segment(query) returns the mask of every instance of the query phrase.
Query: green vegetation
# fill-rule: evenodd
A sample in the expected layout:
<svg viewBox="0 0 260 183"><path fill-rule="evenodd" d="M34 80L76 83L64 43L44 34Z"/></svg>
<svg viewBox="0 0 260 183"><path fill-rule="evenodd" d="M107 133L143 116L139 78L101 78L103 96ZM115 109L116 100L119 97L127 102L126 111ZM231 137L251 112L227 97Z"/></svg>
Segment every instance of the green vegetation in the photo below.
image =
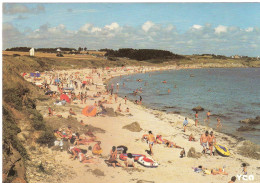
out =
<svg viewBox="0 0 260 183"><path fill-rule="evenodd" d="M122 48L124 49L115 50L107 49L103 49L100 51L105 51L107 52L105 56L112 57L124 57L140 61L144 60L159 59L181 59L186 58L180 55L174 54L172 52L163 50L149 49L138 49L126 48Z"/></svg>
<svg viewBox="0 0 260 183"><path fill-rule="evenodd" d="M76 49L74 48L65 48L60 47L56 48L38 48L34 50L40 52L52 53L56 53L58 48L62 50L63 51L64 51L68 52L73 50L76 51ZM12 48L7 48L6 51L15 51L26 52L30 52L28 51L32 48L30 47L14 47Z"/></svg>

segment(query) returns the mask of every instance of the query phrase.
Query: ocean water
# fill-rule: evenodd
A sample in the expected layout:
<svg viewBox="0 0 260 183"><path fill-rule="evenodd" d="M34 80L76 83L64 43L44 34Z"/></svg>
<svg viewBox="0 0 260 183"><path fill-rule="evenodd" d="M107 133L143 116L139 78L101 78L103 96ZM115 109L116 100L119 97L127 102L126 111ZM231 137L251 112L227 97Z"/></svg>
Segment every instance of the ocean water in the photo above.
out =
<svg viewBox="0 0 260 183"><path fill-rule="evenodd" d="M208 125L216 130L216 119L219 115L223 126L222 131L223 132L235 135L239 137L243 137L260 145L260 125L255 125L256 131L239 132L235 130L242 125L239 121L248 118L255 118L257 115L260 116L260 68L212 68L208 69L195 69L179 70L161 71L124 76L115 78L110 81L110 84L119 82L120 85L118 93L121 97L127 96L128 99L133 100L139 100L140 94L143 99L143 105L150 108L170 112L176 113L193 118L195 113L191 109L199 105L203 107L206 110L203 112L199 112L199 120L200 124L204 124L203 120L206 118L206 112L210 109L212 116ZM135 96L132 92L137 89L142 88L142 93L140 92ZM137 82L136 79L141 79L141 82ZM168 83L161 83L165 80ZM170 89L171 93L168 93L168 89ZM123 87L123 83L125 83L125 87Z"/></svg>

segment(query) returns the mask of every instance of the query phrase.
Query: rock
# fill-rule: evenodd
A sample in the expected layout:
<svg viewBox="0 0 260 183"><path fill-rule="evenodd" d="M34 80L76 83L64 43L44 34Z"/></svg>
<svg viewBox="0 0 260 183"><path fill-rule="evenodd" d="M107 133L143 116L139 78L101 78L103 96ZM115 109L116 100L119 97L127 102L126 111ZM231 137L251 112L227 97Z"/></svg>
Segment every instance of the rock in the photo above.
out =
<svg viewBox="0 0 260 183"><path fill-rule="evenodd" d="M239 131L253 131L258 130L256 128L248 126L241 126L236 130Z"/></svg>
<svg viewBox="0 0 260 183"><path fill-rule="evenodd" d="M98 169L93 169L95 170L89 169L91 170L87 170L93 172L91 173L97 176L105 176L104 172Z"/></svg>
<svg viewBox="0 0 260 183"><path fill-rule="evenodd" d="M140 132L142 129L139 124L138 122L134 122L130 124L122 127L124 129L126 129L132 132Z"/></svg>
<svg viewBox="0 0 260 183"><path fill-rule="evenodd" d="M29 119L33 119L34 117L34 115L32 114L30 114Z"/></svg>
<svg viewBox="0 0 260 183"><path fill-rule="evenodd" d="M26 181L22 178L16 177L18 178L16 178L10 183L26 183Z"/></svg>
<svg viewBox="0 0 260 183"><path fill-rule="evenodd" d="M191 110L196 111L204 111L204 108L200 106L196 106L198 107L195 107Z"/></svg>
<svg viewBox="0 0 260 183"><path fill-rule="evenodd" d="M255 119L251 118L245 119L238 122L249 124L260 124L260 116L257 116Z"/></svg>
<svg viewBox="0 0 260 183"><path fill-rule="evenodd" d="M197 159L201 157L203 155L201 153L197 152L196 152L194 147L191 147L188 152L187 155L187 157L192 158L197 158Z"/></svg>
<svg viewBox="0 0 260 183"><path fill-rule="evenodd" d="M21 133L19 133L18 132L17 137L21 142L25 142L26 140L23 134Z"/></svg>
<svg viewBox="0 0 260 183"><path fill-rule="evenodd" d="M259 160L260 160L260 146L255 144L250 141L244 141L238 148L238 153L246 157L253 158Z"/></svg>
<svg viewBox="0 0 260 183"><path fill-rule="evenodd" d="M30 137L30 132L28 131L23 131L22 133L25 139L29 139Z"/></svg>

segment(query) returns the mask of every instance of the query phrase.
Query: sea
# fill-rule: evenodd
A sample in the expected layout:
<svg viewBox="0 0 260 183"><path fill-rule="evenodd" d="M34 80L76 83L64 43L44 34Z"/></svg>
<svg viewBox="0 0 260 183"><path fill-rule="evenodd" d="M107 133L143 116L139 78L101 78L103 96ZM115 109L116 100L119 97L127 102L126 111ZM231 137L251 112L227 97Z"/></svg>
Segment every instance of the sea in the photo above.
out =
<svg viewBox="0 0 260 183"><path fill-rule="evenodd" d="M176 113L194 119L195 112L191 109L197 106L201 106L205 109L203 112L199 112L199 121L201 125L204 125L204 120L206 117L206 113L209 109L212 115L210 119L209 126L216 130L217 122L217 117L219 117L223 126L221 132L230 134L247 139L255 143L260 144L260 125L254 125L255 131L250 131L240 132L236 130L243 124L238 121L248 118L255 118L256 116L260 116L260 68L208 68L206 69L191 69L175 70L161 71L142 73L113 78L109 83L115 86L119 82L119 90L114 89L114 92L118 92L118 95L122 97L127 96L127 98L133 101L138 100L142 97L142 105L152 109L159 110L169 113ZM136 96L134 93L138 89Z"/></svg>

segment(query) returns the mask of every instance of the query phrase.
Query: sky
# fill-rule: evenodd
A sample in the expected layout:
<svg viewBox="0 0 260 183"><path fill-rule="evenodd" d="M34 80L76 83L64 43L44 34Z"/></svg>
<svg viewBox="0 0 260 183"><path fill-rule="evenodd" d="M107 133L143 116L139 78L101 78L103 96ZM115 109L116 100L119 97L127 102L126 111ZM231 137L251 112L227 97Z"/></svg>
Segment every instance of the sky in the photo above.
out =
<svg viewBox="0 0 260 183"><path fill-rule="evenodd" d="M220 55L235 55L260 56L260 3L73 3L4 3L2 12L3 18L2 31L3 29L3 49L21 46L40 48L47 47L69 47L73 48L84 47L91 49L111 48L112 49L126 48L149 49L160 49L172 51L174 53L186 55L208 53Z"/></svg>

